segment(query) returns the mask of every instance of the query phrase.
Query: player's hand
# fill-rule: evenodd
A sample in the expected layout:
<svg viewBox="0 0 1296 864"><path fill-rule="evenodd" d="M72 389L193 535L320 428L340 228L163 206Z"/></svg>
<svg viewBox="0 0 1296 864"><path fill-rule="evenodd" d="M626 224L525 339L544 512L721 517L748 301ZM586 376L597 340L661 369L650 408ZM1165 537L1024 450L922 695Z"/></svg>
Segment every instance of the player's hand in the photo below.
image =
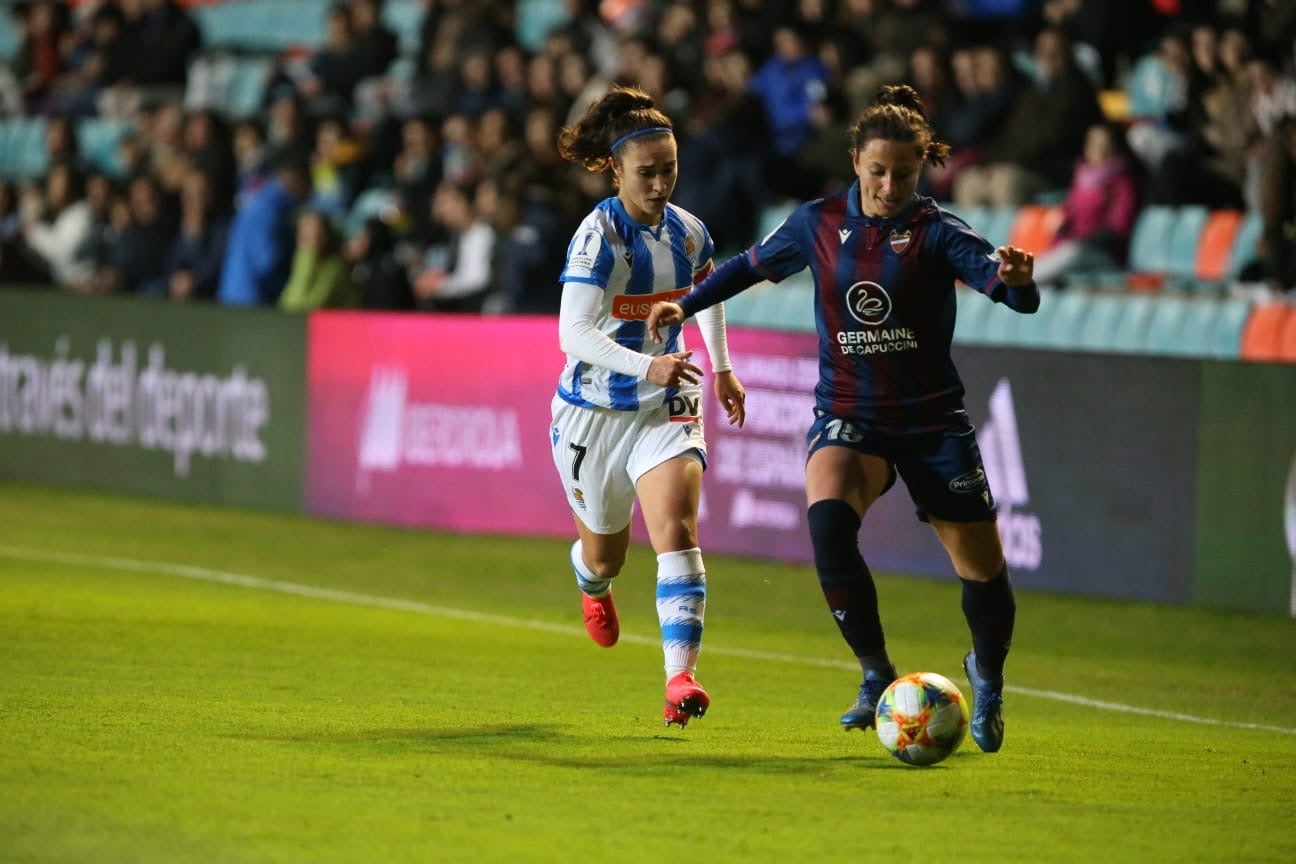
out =
<svg viewBox="0 0 1296 864"><path fill-rule="evenodd" d="M1005 285L1016 286L1025 285L1033 280L1034 254L1013 246L1006 246L997 247L996 254L999 260L998 276Z"/></svg>
<svg viewBox="0 0 1296 864"><path fill-rule="evenodd" d="M701 368L688 361L692 354L692 350L660 355L651 362L646 378L649 382L664 387L678 387L681 383L696 384L704 372Z"/></svg>
<svg viewBox="0 0 1296 864"><path fill-rule="evenodd" d="M742 428L745 422L745 390L732 371L717 373L714 385L714 392L719 402L724 409L730 424Z"/></svg>
<svg viewBox="0 0 1296 864"><path fill-rule="evenodd" d="M662 339L659 332L659 326L669 326L681 323L685 317L683 310L678 304L672 302L660 301L653 304L646 320L646 328L649 336L655 343L661 343Z"/></svg>

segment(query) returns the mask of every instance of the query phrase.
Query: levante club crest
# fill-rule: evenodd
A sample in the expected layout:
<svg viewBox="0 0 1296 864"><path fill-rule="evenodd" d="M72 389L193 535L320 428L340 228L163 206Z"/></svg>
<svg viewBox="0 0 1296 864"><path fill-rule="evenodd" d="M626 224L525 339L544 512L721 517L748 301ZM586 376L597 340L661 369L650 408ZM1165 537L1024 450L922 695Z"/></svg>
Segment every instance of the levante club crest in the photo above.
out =
<svg viewBox="0 0 1296 864"><path fill-rule="evenodd" d="M906 229L896 229L891 232L889 239L890 246L893 252L900 255L908 246L912 238L912 232Z"/></svg>

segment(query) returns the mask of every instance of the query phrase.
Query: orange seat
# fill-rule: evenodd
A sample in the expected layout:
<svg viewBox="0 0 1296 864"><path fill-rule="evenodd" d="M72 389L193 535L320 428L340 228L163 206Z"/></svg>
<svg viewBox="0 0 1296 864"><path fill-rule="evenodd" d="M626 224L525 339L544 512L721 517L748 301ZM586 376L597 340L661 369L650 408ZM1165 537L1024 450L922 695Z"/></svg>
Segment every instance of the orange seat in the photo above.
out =
<svg viewBox="0 0 1296 864"><path fill-rule="evenodd" d="M1208 281L1219 281L1225 278L1237 234L1242 224L1244 215L1241 211L1231 210L1215 210L1210 213L1201 235L1194 267L1195 275L1199 278Z"/></svg>
<svg viewBox="0 0 1296 864"><path fill-rule="evenodd" d="M1062 207L1058 205L1051 206L1032 204L1022 206L1013 221L1009 234L1008 244L1038 255L1051 247L1064 215Z"/></svg>
<svg viewBox="0 0 1296 864"><path fill-rule="evenodd" d="M1296 309L1292 309L1289 313L1281 334L1279 346L1280 359L1285 362L1296 363Z"/></svg>
<svg viewBox="0 0 1296 864"><path fill-rule="evenodd" d="M1280 302L1257 306L1252 311L1244 327L1240 348L1240 357L1245 360L1268 362L1280 360L1282 356L1282 343L1285 328L1293 316L1293 308Z"/></svg>

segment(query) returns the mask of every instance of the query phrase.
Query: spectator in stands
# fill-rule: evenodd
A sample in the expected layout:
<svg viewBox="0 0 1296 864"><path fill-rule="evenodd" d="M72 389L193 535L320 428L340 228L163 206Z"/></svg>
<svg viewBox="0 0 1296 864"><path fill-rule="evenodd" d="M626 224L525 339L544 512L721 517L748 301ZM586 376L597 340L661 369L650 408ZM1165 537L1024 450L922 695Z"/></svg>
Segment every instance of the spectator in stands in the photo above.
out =
<svg viewBox="0 0 1296 864"><path fill-rule="evenodd" d="M98 113L98 103L101 96L107 89L128 78L133 61L131 45L124 35L126 18L118 5L106 3L95 7L86 18L86 28L70 53L67 73L58 79L57 86L51 97L51 110L76 116L88 116Z"/></svg>
<svg viewBox="0 0 1296 864"><path fill-rule="evenodd" d="M357 195L363 176L363 153L360 144L351 136L344 121L337 117L326 117L317 122L315 136L315 147L311 155L312 187L311 208L324 213L331 219L338 220L344 217Z"/></svg>
<svg viewBox="0 0 1296 864"><path fill-rule="evenodd" d="M951 147L951 157L945 166L929 166L925 175L933 196L945 201L951 196L954 180L965 167L976 164L982 160L985 148L1011 110L1017 89L1017 80L1001 50L995 46L979 45L954 51L950 60L951 75L957 96L943 117L943 126L939 126Z"/></svg>
<svg viewBox="0 0 1296 864"><path fill-rule="evenodd" d="M64 41L69 32L68 7L52 0L39 0L24 8L13 8L9 10L15 17L15 22L23 34L18 51L11 64L11 70L17 81L21 106L29 113L42 114L48 109L48 99L59 79L67 69Z"/></svg>
<svg viewBox="0 0 1296 864"><path fill-rule="evenodd" d="M353 55L357 74L360 80L384 75L399 53L399 41L397 36L382 20L383 0L350 0L348 5L353 33Z"/></svg>
<svg viewBox="0 0 1296 864"><path fill-rule="evenodd" d="M1266 282L1275 290L1286 291L1296 289L1296 116L1290 116L1278 121L1274 132L1265 139L1261 158L1260 211L1264 228L1258 251L1260 270Z"/></svg>
<svg viewBox="0 0 1296 864"><path fill-rule="evenodd" d="M819 57L809 51L804 36L791 26L779 26L774 31L775 53L756 71L748 86L763 102L771 136L771 160L768 178L776 194L792 197L802 197L803 190L794 163L796 155L814 136L811 107L824 99L827 91L827 71Z"/></svg>
<svg viewBox="0 0 1296 864"><path fill-rule="evenodd" d="M424 311L480 313L493 287L492 265L496 240L496 232L489 215L495 203L495 187L491 181L485 181L477 186L446 181L438 188L433 205L434 218L442 224L449 233L446 258L440 266L429 267L418 274L413 283L416 306Z"/></svg>
<svg viewBox="0 0 1296 864"><path fill-rule="evenodd" d="M202 46L202 34L186 10L174 0L138 0L138 10L129 25L134 61L130 75L132 83L137 87L145 88L152 98L179 99L182 95L190 62L196 57Z"/></svg>
<svg viewBox="0 0 1296 864"><path fill-rule="evenodd" d="M1102 119L1095 88L1073 59L1067 37L1056 29L1044 28L1035 39L1033 81L1018 93L1011 112L986 147L983 164L966 168L956 178L953 189L955 203L965 207L980 205L1019 207L1041 194L1067 188L1074 161L1080 154L1088 127Z"/></svg>
<svg viewBox="0 0 1296 864"><path fill-rule="evenodd" d="M166 276L166 292L170 299L180 301L214 299L218 290L229 230L229 217L216 198L208 175L195 167L186 176L181 187L179 229L167 255Z"/></svg>
<svg viewBox="0 0 1296 864"><path fill-rule="evenodd" d="M239 122L235 127L232 137L232 147L235 166L235 203L238 207L263 182L268 171L268 150L263 130L257 121L250 119Z"/></svg>
<svg viewBox="0 0 1296 864"><path fill-rule="evenodd" d="M46 120L44 139L46 157L49 164L64 163L71 165L84 175L92 168L81 152L76 124L72 118L61 116L53 116Z"/></svg>
<svg viewBox="0 0 1296 864"><path fill-rule="evenodd" d="M1059 282L1072 275L1123 268L1126 263L1129 243L1140 206L1140 183L1133 154L1128 150L1122 130L1114 124L1103 122L1091 126L1087 133L1082 158L1077 162L1067 197L1063 205L1065 215L1052 248L1037 255L1034 272L1036 281L1043 284Z"/></svg>
<svg viewBox="0 0 1296 864"><path fill-rule="evenodd" d="M359 296L362 308L380 310L410 310L414 308L413 296L405 269L396 258L393 231L387 223L378 217L369 217L346 243L344 254L350 269L350 278Z"/></svg>
<svg viewBox="0 0 1296 864"><path fill-rule="evenodd" d="M108 270L105 274L104 290L113 293L128 293L159 297L167 296L167 252L171 247L175 236L176 221L157 179L148 174L132 178L127 187L128 220L113 244Z"/></svg>
<svg viewBox="0 0 1296 864"><path fill-rule="evenodd" d="M298 218L296 248L292 258L290 277L277 302L281 311L302 312L324 308L344 308L360 306L360 297L351 280L348 265L342 254L338 232L325 213L309 209Z"/></svg>
<svg viewBox="0 0 1296 864"><path fill-rule="evenodd" d="M364 77L355 37L351 8L340 0L327 9L324 42L304 64L289 66L289 73L295 81L299 93L303 96L312 115L345 113L349 110L356 85Z"/></svg>
<svg viewBox="0 0 1296 864"><path fill-rule="evenodd" d="M32 252L23 241L23 229L19 206L17 191L12 184L0 179L0 287L14 287L47 281L48 274L43 266L33 260Z"/></svg>
<svg viewBox="0 0 1296 864"><path fill-rule="evenodd" d="M213 206L224 209L232 202L237 183L237 164L228 126L224 119L216 112L208 109L201 109L188 114L183 118L180 136L180 151L185 168L180 177L181 187L191 171L197 169L207 176L209 183L208 191Z"/></svg>
<svg viewBox="0 0 1296 864"><path fill-rule="evenodd" d="M43 281L51 281L58 286L75 291L86 291L92 271L90 264L81 256L92 231L90 205L83 199L84 179L74 166L60 163L51 166L45 178L43 193L35 187L26 188L20 197L20 212L24 244L33 251L46 272Z"/></svg>
<svg viewBox="0 0 1296 864"><path fill-rule="evenodd" d="M254 191L236 213L232 222L216 300L225 305L246 306L275 304L288 279L294 250L295 212L308 198L311 190L309 166L300 155L290 151L280 157L272 177Z"/></svg>

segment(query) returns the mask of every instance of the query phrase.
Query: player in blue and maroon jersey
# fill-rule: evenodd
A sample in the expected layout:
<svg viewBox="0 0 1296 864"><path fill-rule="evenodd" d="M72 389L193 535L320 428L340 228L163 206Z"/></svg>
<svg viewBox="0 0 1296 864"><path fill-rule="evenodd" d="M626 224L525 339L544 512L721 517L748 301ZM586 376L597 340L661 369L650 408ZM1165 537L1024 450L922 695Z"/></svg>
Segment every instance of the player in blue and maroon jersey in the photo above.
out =
<svg viewBox="0 0 1296 864"><path fill-rule="evenodd" d="M902 477L921 518L931 524L962 581L962 605L974 645L963 661L975 694L972 734L981 750L992 753L1001 747L1003 669L1014 627L1015 603L997 525L995 508L972 427L963 406L964 389L950 355L956 308L956 279L1019 312L1034 313L1041 299L1033 277L1033 255L1010 246L996 249L961 220L915 192L924 162L943 163L950 147L935 139L917 93L909 86L887 86L852 128L850 149L857 180L846 192L802 205L758 245L728 261L678 302L657 302L647 319L650 335L671 338L684 319L766 279L775 283L809 266L814 279L820 370L806 472L809 529L821 587L843 636L861 663L864 676L858 699L840 719L845 729L873 726L877 701L896 673L886 649L874 581L857 545L861 520L874 502Z"/></svg>

